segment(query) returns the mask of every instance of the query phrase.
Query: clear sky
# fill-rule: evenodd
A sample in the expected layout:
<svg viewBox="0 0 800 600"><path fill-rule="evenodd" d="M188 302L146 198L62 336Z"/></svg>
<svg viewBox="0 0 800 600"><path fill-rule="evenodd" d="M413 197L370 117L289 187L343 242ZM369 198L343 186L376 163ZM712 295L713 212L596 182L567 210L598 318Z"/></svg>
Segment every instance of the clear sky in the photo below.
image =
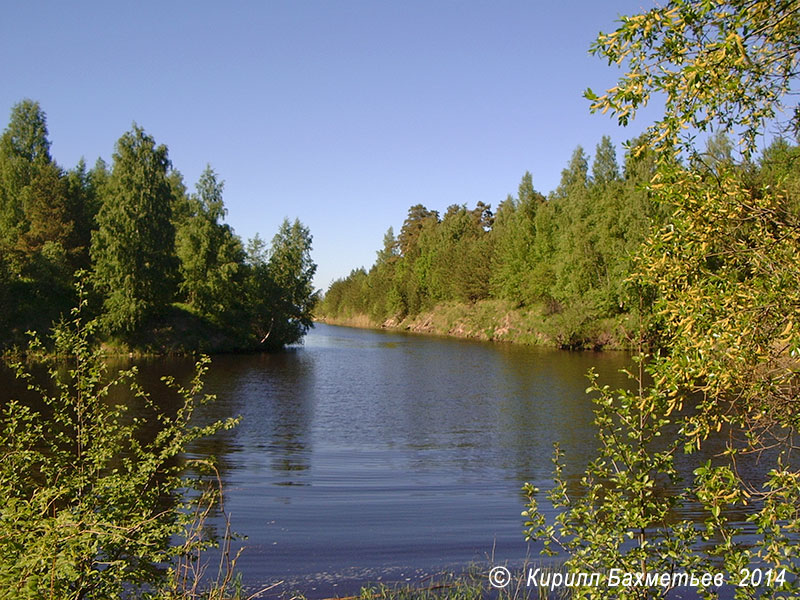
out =
<svg viewBox="0 0 800 600"><path fill-rule="evenodd" d="M224 179L228 222L244 240L257 233L270 240L284 217L299 218L313 233L318 288L358 267L371 265L388 226L399 229L410 206L419 203L442 212L451 204L498 203L515 190L525 170L530 170L537 189L545 194L555 188L574 148L580 144L591 154L603 134L618 144L637 135L647 123L645 114L635 125L623 130L608 116L591 115L581 93L589 85L598 92L614 84L620 72L587 52L598 32L613 30L618 17L651 7L649 0L480 1L428 0L320 0L231 2L213 1L62 2L6 1L0 21L0 122L4 128L12 106L26 97L39 101L47 115L53 156L63 168L73 168L82 156L90 166L100 156L110 163L115 141L135 122L169 148L170 157L191 190L207 163Z"/></svg>

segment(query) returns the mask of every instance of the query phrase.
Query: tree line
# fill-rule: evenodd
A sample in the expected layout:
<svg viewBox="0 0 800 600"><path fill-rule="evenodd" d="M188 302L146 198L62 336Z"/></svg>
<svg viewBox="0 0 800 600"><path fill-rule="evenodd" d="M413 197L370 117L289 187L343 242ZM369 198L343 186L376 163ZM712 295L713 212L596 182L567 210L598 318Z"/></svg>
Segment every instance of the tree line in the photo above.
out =
<svg viewBox="0 0 800 600"><path fill-rule="evenodd" d="M621 168L611 139L603 136L591 160L582 147L577 147L562 174L558 187L546 197L534 188L531 172L524 173L515 197L510 195L493 212L490 205L479 201L476 206L450 205L443 216L419 203L411 207L397 237L390 227L372 268L353 270L350 275L331 284L318 310L322 316L337 319L366 315L375 323L412 316L446 302L473 303L489 299L505 300L519 308L538 308L542 318L556 322L552 340L561 346L574 347L586 343L596 323L603 319L636 322L648 311L653 297L629 282L633 258L646 237L667 222L671 212L666 204L653 201L647 188L657 169L653 153L638 139L628 145ZM765 151L759 161L742 165L754 187L791 179L791 185L799 185L798 148L780 137ZM735 163L735 147L723 133L710 138L704 153L692 160L695 169L715 170Z"/></svg>
<svg viewBox="0 0 800 600"><path fill-rule="evenodd" d="M544 554L563 553L567 572L628 573L644 583L575 589L574 598L628 600L669 598L684 592L669 574L718 574L732 588L723 593L711 579L687 584L696 597L800 598L800 475L796 441L800 423L800 150L781 138L764 148L763 137L768 130L800 140L800 113L795 98L800 70L800 2L763 0L673 0L621 19L615 31L599 34L590 51L624 70L615 84L599 94L586 90L592 111L611 114L623 126L654 98L663 101L663 112L645 133L648 150L656 156L656 171L646 187L654 199L671 210L666 223L649 234L637 252L630 281L653 292L652 319L638 333L636 361L627 390L600 386L592 373L597 434L596 452L581 474L566 473L562 452L555 448L553 485L546 497L558 513L553 520L541 508L541 494L528 483L527 538L542 544ZM712 133L704 151L697 137ZM712 460L701 459L700 449L712 450ZM736 161L731 141L722 132L735 136Z"/></svg>
<svg viewBox="0 0 800 600"><path fill-rule="evenodd" d="M268 246L258 235L245 244L224 221L223 182L209 165L190 193L180 172L172 166L167 148L135 124L117 140L111 166L101 159L90 169L82 159L76 167L65 171L52 158L45 114L37 102L24 100L12 107L9 123L0 138L0 307L0 350L24 343L26 330L46 331L77 303L76 279L89 282L91 312L100 320L104 342L118 347L156 351L277 349L300 340L311 324L311 313L317 298L311 283L316 267L311 258L311 233L301 222L285 220Z"/></svg>

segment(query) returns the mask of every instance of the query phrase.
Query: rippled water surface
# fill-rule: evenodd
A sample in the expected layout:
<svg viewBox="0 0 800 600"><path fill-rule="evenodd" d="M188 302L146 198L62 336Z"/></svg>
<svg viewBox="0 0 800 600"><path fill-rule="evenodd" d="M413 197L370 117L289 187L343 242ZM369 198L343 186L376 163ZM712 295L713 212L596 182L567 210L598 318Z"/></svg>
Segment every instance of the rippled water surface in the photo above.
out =
<svg viewBox="0 0 800 600"><path fill-rule="evenodd" d="M539 552L524 542L521 486L527 480L544 489L551 485L553 442L559 442L568 462L568 476L577 474L595 450L592 403L585 393L587 369L596 368L603 382L625 386L627 379L618 372L631 361L625 353L577 353L319 325L308 334L304 345L278 355L238 355L214 357L207 379L207 389L218 396L217 402L204 408L206 418L243 417L239 427L199 446L193 451L218 455L226 491L226 505L235 530L247 536L239 563L247 590L284 580L276 591L300 590L313 597L356 592L365 581L418 581L442 569L463 570L472 562L484 562L490 557L515 564ZM193 362L186 359L154 359L139 363L143 380L153 382L166 373L188 378Z"/></svg>
<svg viewBox="0 0 800 600"><path fill-rule="evenodd" d="M609 380L624 381L618 371L629 362L625 353L573 353L318 325L308 335L304 345L281 355L215 357L208 381L210 391L218 394L218 416L242 415L242 425L210 449L221 455L233 527L249 536L240 563L247 584L259 585L282 579L301 583L301 587L347 587L366 580L414 580L442 568L462 568L493 555L498 560L522 561L529 552L523 537L521 485L527 480L546 487L551 471L552 444L558 440L572 463L581 465L594 447L591 400L585 395L587 369L594 366Z"/></svg>

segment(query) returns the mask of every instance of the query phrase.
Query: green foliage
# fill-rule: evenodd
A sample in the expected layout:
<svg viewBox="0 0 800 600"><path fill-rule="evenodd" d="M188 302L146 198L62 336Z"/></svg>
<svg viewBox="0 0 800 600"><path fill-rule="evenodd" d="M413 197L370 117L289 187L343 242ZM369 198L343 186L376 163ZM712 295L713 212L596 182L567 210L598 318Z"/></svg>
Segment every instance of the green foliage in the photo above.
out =
<svg viewBox="0 0 800 600"><path fill-rule="evenodd" d="M760 167L757 185L772 189L783 190L786 210L790 212L796 217L800 217L800 147L791 145L784 138L777 138L763 153L759 162Z"/></svg>
<svg viewBox="0 0 800 600"><path fill-rule="evenodd" d="M87 171L85 163L82 158L75 168L67 172L66 181L68 192L68 211L73 225L69 241L69 245L72 250L72 262L75 268L87 270L90 268L89 250L91 245L91 233L100 205L100 184L97 180L97 171Z"/></svg>
<svg viewBox="0 0 800 600"><path fill-rule="evenodd" d="M595 387L600 448L573 494L557 468L552 500L563 509L554 525L546 523L537 503L536 491L529 486L529 536L566 550L571 569L600 570L617 567L633 573L723 570L729 582L741 580L741 569L763 566L786 575L759 590L751 584L735 588L736 598L798 596L798 536L800 532L800 478L792 441L798 430L800 332L798 328L800 231L792 167L783 159L796 150L778 141L765 152L758 171L748 160L763 122L779 114L795 73L800 53L799 3L674 1L640 15L624 18L617 32L601 35L593 49L613 62L628 62L629 72L603 97L589 93L593 110L611 110L623 123L655 93L665 96L665 114L647 134L650 150L640 144L636 157L654 154L657 166L647 192L670 211L666 224L647 238L634 263L633 290L657 290L652 327L661 348L648 362L649 386L640 371L638 390L613 392ZM710 139L704 153L694 148L692 133L712 127L740 133L743 164L736 164L731 143L720 133ZM698 463L695 452L724 430L726 446L713 462ZM703 528L669 514L685 501L703 507ZM758 453L766 481L755 481L739 467L745 455ZM664 597L666 588L616 590L615 597ZM752 527L747 536L732 521L732 512L745 510ZM678 459L692 467L689 481L678 482L675 464ZM674 160L679 150L689 154L688 167ZM581 597L609 597L594 590L584 590ZM679 484L685 486L681 494L669 493ZM713 597L713 590L700 590L704 597ZM788 124L797 128L797 112Z"/></svg>
<svg viewBox="0 0 800 600"><path fill-rule="evenodd" d="M421 204L413 205L409 210L407 218L404 222L397 240L400 254L404 256L412 256L415 252L417 248L417 243L420 233L426 222L435 221L439 221L439 216L437 211L430 211Z"/></svg>
<svg viewBox="0 0 800 600"><path fill-rule="evenodd" d="M609 136L603 136L600 143L597 146L594 159L592 165L592 182L596 185L602 187L611 185L620 180L619 169L616 158L616 152Z"/></svg>
<svg viewBox="0 0 800 600"><path fill-rule="evenodd" d="M193 556L211 543L195 537L197 509L202 513L215 498L214 487L207 488L199 476L203 461L187 460L184 454L193 441L234 425L235 419L198 426L193 419L196 406L213 398L202 394L202 377L207 367L207 358L199 361L195 377L186 387L167 377L163 380L179 399L174 407L164 407L154 402L136 381L136 369L110 374L92 343L98 323L85 320L86 302L84 297L69 319L54 331L55 356L44 361L50 381L44 383L21 363L14 364L17 374L37 396L36 402L5 401L0 412L0 495L5 500L0 508L0 598L69 600L116 598L135 590L177 598L180 591L180 577L168 565L179 556ZM125 406L113 404L108 394L116 388L126 389L149 416L145 418L128 416ZM29 349L34 356L43 347L34 340ZM185 544L173 545L183 537ZM197 474L188 477L189 468Z"/></svg>
<svg viewBox="0 0 800 600"><path fill-rule="evenodd" d="M677 0L637 15L624 17L619 28L610 34L600 34L591 51L607 59L609 64L623 65L627 70L616 85L599 97L588 89L586 93L593 111L610 111L624 126L655 96L665 96L664 116L651 128L649 138L656 149L667 155L693 144L693 134L716 125L725 130L737 130L744 151L752 151L765 123L789 113L785 126L796 135L800 132L800 109L784 104L797 76L797 54L800 37L800 12L797 0L765 1Z"/></svg>
<svg viewBox="0 0 800 600"><path fill-rule="evenodd" d="M47 326L72 304L71 275L79 249L72 233L80 216L74 214L69 186L61 170L50 157L45 114L36 102L26 100L13 107L9 124L0 139L0 258L9 277L7 293L12 301L3 306L8 318L7 327L0 331L0 342L21 342L25 326Z"/></svg>
<svg viewBox="0 0 800 600"><path fill-rule="evenodd" d="M696 572L710 566L698 562L690 551L697 538L691 523L675 523L669 518L679 499L664 492L665 483L675 485L678 481L673 447L658 448L659 438L668 421L666 400L655 391L641 394L597 386L596 375L591 374L592 386L586 391L597 393L595 423L599 431L599 451L576 486L569 486L563 472L562 454L556 445L555 458L555 487L547 494L554 507L560 510L555 524L548 524L540 511L537 498L538 490L529 484L524 487L530 501L525 512L528 539L544 541L544 554L568 553L565 567L571 571L608 573L613 567L624 572L642 572L671 573L677 571ZM632 587L613 591L613 598L666 598L670 588L652 587ZM576 590L576 596L582 598L607 598L611 592L605 585Z"/></svg>
<svg viewBox="0 0 800 600"><path fill-rule="evenodd" d="M545 198L533 188L531 173L526 172L519 186L517 199L510 197L500 205L492 237L495 250L491 281L492 292L495 297L508 299L521 304L529 304L538 299L537 290L531 285L530 274L538 264L534 250L537 236L536 221L537 215L545 202Z"/></svg>
<svg viewBox="0 0 800 600"><path fill-rule="evenodd" d="M373 324L415 319L421 312L441 310L449 303L462 303L466 315L471 311L470 305L495 300L510 301L518 311L534 308L546 317L536 328L535 341L542 342L537 333L544 333L551 343L565 347L601 346L608 337L600 334L603 319L612 319L625 312L641 314L649 308L630 303L629 285L625 281L631 271L634 251L654 225L663 221L666 211L657 211L642 188L652 174L650 157L644 155L626 162L625 177L620 175L613 146L607 137L599 143L589 178L589 159L581 148L577 148L562 175L561 186L547 199L535 190L530 172L523 174L516 197L509 196L493 214L489 205L479 202L471 209L464 205L449 206L443 217L419 204L411 207L397 241L390 235L373 268L354 270L349 277L333 283L318 309L320 316L352 322L364 319ZM491 330L504 328L498 320Z"/></svg>
<svg viewBox="0 0 800 600"><path fill-rule="evenodd" d="M176 239L176 250L180 265L181 280L180 289L189 303L202 314L222 321L231 316L241 312L239 293L243 286L244 270L244 251L240 241L229 226L220 222L226 212L222 198L223 185L209 165L197 184L197 194L188 202L187 215L178 225Z"/></svg>
<svg viewBox="0 0 800 600"><path fill-rule="evenodd" d="M167 150L136 125L118 140L111 170L101 159L88 171L83 158L73 170L65 172L51 159L46 118L38 103L26 99L13 107L9 125L0 137L0 307L0 350L24 344L26 329L48 330L75 304L73 284L77 270L87 270L94 285L92 312L101 319L106 347L152 352L218 351L264 349L274 350L299 340L310 325L310 311L316 298L310 282L315 268L310 258L310 233L298 223L280 232L262 265L248 264L241 240L223 220L226 212L222 197L223 185L209 166L201 176L195 195L188 196L181 174L171 167ZM262 342L271 322L277 324L268 344Z"/></svg>
<svg viewBox="0 0 800 600"><path fill-rule="evenodd" d="M112 171L104 191L103 203L97 216L98 229L93 233L91 250L95 285L104 297L104 321L110 330L129 334L135 331L149 317L163 310L173 296L176 266L173 252L175 232L172 222L171 191L166 178L170 165L166 146L160 145L140 127L135 126L117 141Z"/></svg>
<svg viewBox="0 0 800 600"><path fill-rule="evenodd" d="M270 349L280 348L285 345L299 342L312 323L312 312L318 298L313 289L312 280L317 267L310 257L312 238L309 230L297 220L291 223L286 218L272 241L271 248L267 251L265 244L257 237L250 242L247 253L250 270L247 281L247 302L253 330L261 337L260 343Z"/></svg>
<svg viewBox="0 0 800 600"><path fill-rule="evenodd" d="M25 100L13 106L8 127L0 138L0 236L6 249L10 250L16 242L16 237L26 230L25 207L30 201L32 191L30 187L37 175L37 171L52 165L46 120L46 116L37 103L30 100Z"/></svg>

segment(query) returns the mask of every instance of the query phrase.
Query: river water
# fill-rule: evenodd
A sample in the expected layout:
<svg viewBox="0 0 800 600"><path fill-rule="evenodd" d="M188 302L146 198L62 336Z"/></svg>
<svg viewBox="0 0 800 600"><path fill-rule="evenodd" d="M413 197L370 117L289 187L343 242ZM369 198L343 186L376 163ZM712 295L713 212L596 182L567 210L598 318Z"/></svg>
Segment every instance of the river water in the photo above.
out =
<svg viewBox="0 0 800 600"><path fill-rule="evenodd" d="M307 334L304 344L277 355L231 355L214 357L207 378L207 391L217 395L217 402L204 407L204 419L241 415L241 425L199 445L192 452L217 455L225 488L225 503L234 530L247 536L238 565L247 591L281 581L275 594L300 590L311 598L356 592L364 582L419 582L441 571L461 571L490 560L520 564L529 556L537 557L539 548L525 543L522 486L525 481L546 489L552 485L552 448L558 441L567 459L567 476L578 476L596 448L591 399L585 394L587 369L596 368L605 384L625 386L628 379L618 371L631 363L626 353L579 353L389 332L363 330L319 324ZM142 378L154 390L160 376L167 373L188 379L193 369L190 359L148 359L138 363Z"/></svg>
<svg viewBox="0 0 800 600"><path fill-rule="evenodd" d="M523 483L529 481L543 488L550 486L553 442L559 442L575 471L588 460L595 446L592 403L585 393L587 369L595 367L609 384L626 382L619 370L630 362L625 353L576 353L320 325L308 333L304 345L279 355L214 357L207 388L218 396L215 416L242 415L241 425L208 450L220 455L233 527L248 536L239 564L248 587L282 580L310 594L352 591L366 581L417 581L442 569L460 570L488 560L520 562L539 548L529 548L523 537Z"/></svg>

